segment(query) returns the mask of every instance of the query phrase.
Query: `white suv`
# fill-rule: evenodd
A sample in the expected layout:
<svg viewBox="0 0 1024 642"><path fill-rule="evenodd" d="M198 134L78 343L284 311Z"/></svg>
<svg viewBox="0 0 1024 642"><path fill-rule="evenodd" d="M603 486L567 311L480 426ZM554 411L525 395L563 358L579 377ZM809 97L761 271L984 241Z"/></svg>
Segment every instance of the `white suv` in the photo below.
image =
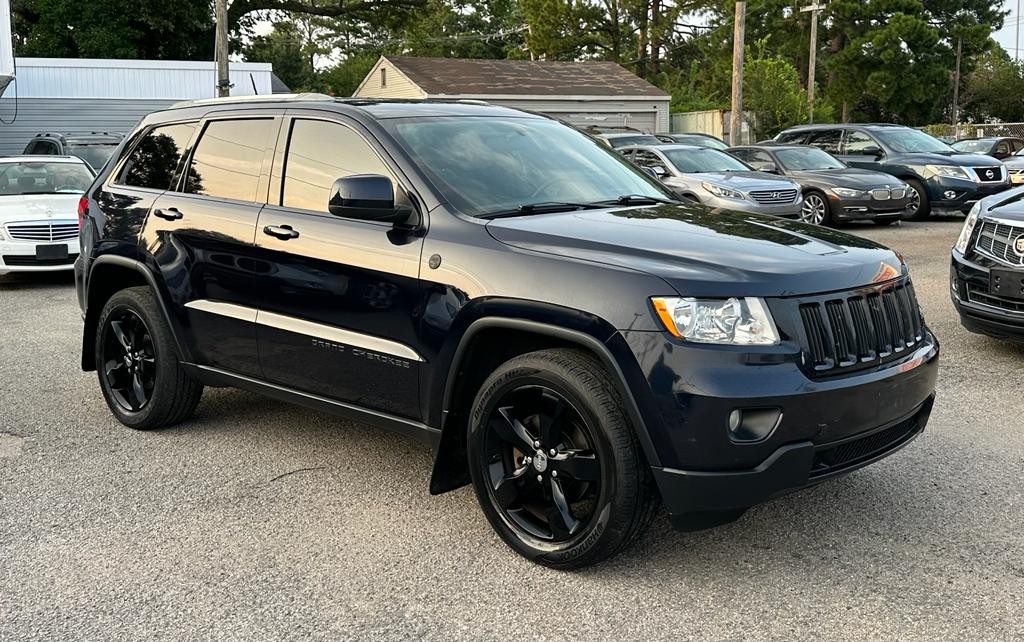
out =
<svg viewBox="0 0 1024 642"><path fill-rule="evenodd" d="M77 209L81 197L93 180L94 174L88 164L74 156L13 156L0 158L0 274L16 271L41 271L70 270L79 253L79 225Z"/></svg>

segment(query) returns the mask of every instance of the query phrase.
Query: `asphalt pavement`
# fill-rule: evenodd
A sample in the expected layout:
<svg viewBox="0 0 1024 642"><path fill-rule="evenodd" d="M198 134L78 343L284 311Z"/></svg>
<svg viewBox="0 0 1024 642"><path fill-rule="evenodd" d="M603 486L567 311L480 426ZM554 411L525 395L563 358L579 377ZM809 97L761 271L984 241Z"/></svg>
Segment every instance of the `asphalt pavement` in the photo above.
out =
<svg viewBox="0 0 1024 642"><path fill-rule="evenodd" d="M161 432L135 432L117 425L104 404L94 376L79 369L81 323L70 276L0 276L0 640L147 640L496 639L519 640L678 639L879 640L1024 639L1024 403L1021 382L1024 348L963 331L948 298L948 250L960 230L962 218L884 228L857 225L851 231L886 243L907 256L927 321L943 343L938 398L927 433L895 456L838 480L756 507L734 524L698 533L675 533L662 513L636 547L596 568L564 573L536 566L514 555L492 532L467 488L437 498L427 494L432 453L403 437L237 391L208 389L193 421Z"/></svg>

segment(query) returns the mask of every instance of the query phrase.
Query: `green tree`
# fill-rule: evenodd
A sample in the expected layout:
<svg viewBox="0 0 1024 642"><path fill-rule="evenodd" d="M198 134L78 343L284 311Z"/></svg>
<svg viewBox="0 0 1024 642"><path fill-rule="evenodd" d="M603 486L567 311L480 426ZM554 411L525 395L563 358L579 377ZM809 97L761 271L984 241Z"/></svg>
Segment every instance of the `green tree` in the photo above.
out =
<svg viewBox="0 0 1024 642"><path fill-rule="evenodd" d="M980 57L973 71L966 79L965 86L962 90L962 120L969 122L988 122L992 121L1015 122L1024 121L1024 61L1014 60L998 45Z"/></svg>
<svg viewBox="0 0 1024 642"><path fill-rule="evenodd" d="M747 51L744 66L744 109L754 114L753 125L755 140L771 136L790 126L807 122L809 113L807 92L801 85L797 69L781 56L764 53L763 43L757 43ZM819 122L832 120L832 106L825 100L818 100L815 105L815 120Z"/></svg>
<svg viewBox="0 0 1024 642"><path fill-rule="evenodd" d="M212 58L214 41L212 7L209 0L15 0L12 4L13 28L16 54L22 56L117 58L207 60Z"/></svg>

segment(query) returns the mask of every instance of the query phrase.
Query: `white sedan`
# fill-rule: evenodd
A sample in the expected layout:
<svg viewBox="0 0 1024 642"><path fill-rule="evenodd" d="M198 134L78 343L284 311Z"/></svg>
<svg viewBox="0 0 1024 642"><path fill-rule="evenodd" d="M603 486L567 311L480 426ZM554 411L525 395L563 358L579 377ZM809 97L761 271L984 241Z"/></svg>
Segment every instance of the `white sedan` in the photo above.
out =
<svg viewBox="0 0 1024 642"><path fill-rule="evenodd" d="M80 198L93 181L94 173L88 165L77 157L65 156L36 156L0 157L0 274L18 271L51 271L72 269L79 252L79 226L77 211Z"/></svg>

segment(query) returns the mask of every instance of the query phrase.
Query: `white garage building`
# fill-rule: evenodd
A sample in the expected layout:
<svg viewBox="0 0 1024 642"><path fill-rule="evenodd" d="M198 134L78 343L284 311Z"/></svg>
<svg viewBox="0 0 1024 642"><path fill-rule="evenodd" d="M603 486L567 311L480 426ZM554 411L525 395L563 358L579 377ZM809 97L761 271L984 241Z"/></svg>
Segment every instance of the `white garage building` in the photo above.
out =
<svg viewBox="0 0 1024 642"><path fill-rule="evenodd" d="M665 92L613 62L591 61L578 62L431 58L384 56L379 59L355 92L356 97L427 99L472 99L544 113L579 126L627 126L647 132L668 131L670 97Z"/></svg>

